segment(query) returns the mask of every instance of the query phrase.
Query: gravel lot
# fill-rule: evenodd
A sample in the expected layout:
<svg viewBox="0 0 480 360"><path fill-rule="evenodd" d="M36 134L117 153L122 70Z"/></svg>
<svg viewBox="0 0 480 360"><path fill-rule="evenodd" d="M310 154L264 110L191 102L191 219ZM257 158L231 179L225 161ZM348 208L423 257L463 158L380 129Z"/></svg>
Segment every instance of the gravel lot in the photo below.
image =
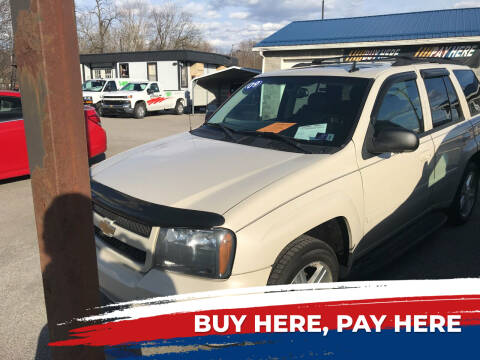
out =
<svg viewBox="0 0 480 360"><path fill-rule="evenodd" d="M0 306L0 352L3 360L34 359L47 359L46 350L47 335L44 327L46 322L35 228L29 179L18 179L14 181L0 183L0 236L0 291L2 300ZM480 267L477 262L480 257L480 242L478 236L480 232L480 206L477 206L474 219L462 227L446 227L416 246L402 257L381 270L369 275L370 280L475 277L480 276ZM126 118L104 118L102 122L108 136L108 157L135 146L163 137L189 130L189 115L178 116L166 114L158 116L151 116L141 120ZM202 123L204 117L199 115L191 119L194 127Z"/></svg>

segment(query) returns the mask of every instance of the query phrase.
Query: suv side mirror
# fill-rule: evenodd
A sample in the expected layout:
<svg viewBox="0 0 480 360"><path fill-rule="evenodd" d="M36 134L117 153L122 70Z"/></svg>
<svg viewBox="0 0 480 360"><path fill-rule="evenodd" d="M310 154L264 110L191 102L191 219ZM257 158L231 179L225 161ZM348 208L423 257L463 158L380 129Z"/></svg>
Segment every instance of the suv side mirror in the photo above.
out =
<svg viewBox="0 0 480 360"><path fill-rule="evenodd" d="M150 88L147 89L147 94L151 95L152 94L154 93L154 90Z"/></svg>
<svg viewBox="0 0 480 360"><path fill-rule="evenodd" d="M412 152L419 148L419 139L416 133L407 129L397 128L388 128L380 130L376 137L375 136L367 147L368 152L373 154L394 153Z"/></svg>

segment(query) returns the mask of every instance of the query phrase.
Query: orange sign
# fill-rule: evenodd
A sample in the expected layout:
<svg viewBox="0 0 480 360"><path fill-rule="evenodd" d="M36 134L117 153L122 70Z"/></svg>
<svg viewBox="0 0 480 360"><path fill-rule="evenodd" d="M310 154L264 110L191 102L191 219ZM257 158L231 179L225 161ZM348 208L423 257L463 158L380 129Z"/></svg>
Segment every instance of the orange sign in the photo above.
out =
<svg viewBox="0 0 480 360"><path fill-rule="evenodd" d="M290 123L276 122L265 127L257 130L259 132L266 132L279 133L297 124L295 123Z"/></svg>

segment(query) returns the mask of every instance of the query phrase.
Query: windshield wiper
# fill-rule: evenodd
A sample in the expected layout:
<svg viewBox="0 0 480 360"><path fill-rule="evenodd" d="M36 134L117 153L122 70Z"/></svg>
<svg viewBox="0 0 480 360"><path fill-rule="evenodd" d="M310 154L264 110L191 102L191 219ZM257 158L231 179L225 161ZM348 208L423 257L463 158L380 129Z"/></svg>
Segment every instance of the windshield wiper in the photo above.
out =
<svg viewBox="0 0 480 360"><path fill-rule="evenodd" d="M235 142L237 143L239 142L237 138L233 135L234 131L234 130L226 126L221 123L206 123L207 126L210 126L215 127L220 129L231 139Z"/></svg>
<svg viewBox="0 0 480 360"><path fill-rule="evenodd" d="M302 146L296 141L286 136L276 133L270 132L248 131L242 131L238 130L237 133L255 136L268 138L276 140L279 140L303 152L303 153L312 154L312 152L306 149Z"/></svg>

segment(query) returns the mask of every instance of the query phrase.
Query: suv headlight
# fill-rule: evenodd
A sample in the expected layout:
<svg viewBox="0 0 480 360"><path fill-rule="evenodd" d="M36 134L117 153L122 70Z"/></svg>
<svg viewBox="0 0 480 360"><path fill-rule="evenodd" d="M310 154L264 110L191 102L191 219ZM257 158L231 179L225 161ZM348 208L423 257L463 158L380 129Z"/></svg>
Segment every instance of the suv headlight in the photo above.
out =
<svg viewBox="0 0 480 360"><path fill-rule="evenodd" d="M83 98L84 102L94 103L93 102L93 98L90 96L86 96L84 97Z"/></svg>
<svg viewBox="0 0 480 360"><path fill-rule="evenodd" d="M223 279L228 278L231 274L236 247L236 239L234 233L229 230L220 228L207 230L199 230L183 228L161 229L159 241L157 248L157 264L165 268L165 269L202 276Z"/></svg>

